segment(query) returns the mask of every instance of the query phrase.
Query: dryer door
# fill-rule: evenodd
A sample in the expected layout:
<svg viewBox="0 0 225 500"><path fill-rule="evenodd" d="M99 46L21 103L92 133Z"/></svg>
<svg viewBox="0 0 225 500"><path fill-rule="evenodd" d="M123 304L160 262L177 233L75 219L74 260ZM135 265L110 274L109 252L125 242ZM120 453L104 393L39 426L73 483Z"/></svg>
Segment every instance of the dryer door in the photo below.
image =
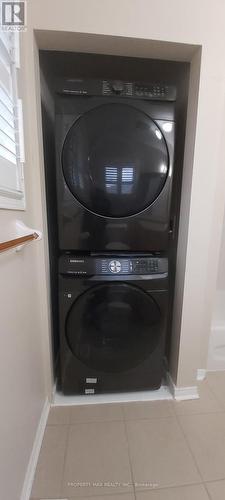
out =
<svg viewBox="0 0 225 500"><path fill-rule="evenodd" d="M101 372L121 372L134 368L152 353L160 340L161 330L160 326L161 320L161 313L158 306L151 296L135 286L124 283L111 283L100 285L92 287L75 301L68 314L66 324L66 338L72 353L88 367Z"/></svg>
<svg viewBox="0 0 225 500"><path fill-rule="evenodd" d="M120 103L107 103L90 110L81 116L72 126L65 139L62 154L62 163L65 180L73 196L86 208L96 214L107 217L115 218L131 216L139 213L151 205L160 194L166 181L169 169L169 157L166 143L162 132L156 124L148 115L132 106Z"/></svg>

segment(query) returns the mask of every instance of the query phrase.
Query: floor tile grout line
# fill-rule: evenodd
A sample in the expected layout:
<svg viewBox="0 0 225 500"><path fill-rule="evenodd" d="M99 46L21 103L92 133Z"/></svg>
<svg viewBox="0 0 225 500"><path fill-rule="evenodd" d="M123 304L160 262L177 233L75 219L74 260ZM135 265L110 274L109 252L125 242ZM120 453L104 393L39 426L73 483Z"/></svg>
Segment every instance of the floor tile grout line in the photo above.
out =
<svg viewBox="0 0 225 500"><path fill-rule="evenodd" d="M93 419L84 421L81 420L68 423L58 423L52 424L54 423L47 424L46 428L47 427L57 427L66 426L70 425L70 426L90 424L91 423L96 423L119 422L123 422L144 421L149 420L147 421L163 420L169 418L178 417L187 417L205 415L211 415L224 413L225 415L225 409L220 409L222 410L208 411L202 411L190 413L189 412L185 412L181 414L176 413L174 409L172 414L171 415L159 416L152 416L127 418L124 416L118 419L109 419L97 420Z"/></svg>
<svg viewBox="0 0 225 500"><path fill-rule="evenodd" d="M165 416L161 417L152 417L140 418L126 419L124 407L126 405L121 404L122 417L120 419L106 420L96 420L73 422L71 420L72 410L71 412L72 407L70 407L70 413L69 424L50 424L50 426L59 426L63 425L68 427L67 434L66 445L64 454L63 469L61 483L61 492L62 488L65 470L65 465L68 446L69 432L71 426L75 426L81 424L99 423L100 424L104 422L106 423L111 422L123 422L125 430L128 449L129 462L133 483L134 485L133 471L129 442L127 431L127 424L131 421L151 421L159 418L162 419L175 418L182 433L184 437L186 443L188 447L197 469L202 480L201 484L203 484L206 490L205 483L208 481L204 481L195 458L193 454L187 438L185 433L182 427L179 417L185 416L189 416L189 414L179 415L175 412L172 401L170 403L172 411L172 415ZM204 414L203 415L215 413L224 413L224 411L210 412L199 413L198 415ZM134 486L133 492L136 499L136 490ZM169 486L168 488L177 487L176 486ZM145 491L146 489L142 490L137 491ZM187 486L185 485L178 485L181 486ZM156 488L159 489L165 489L163 488ZM223 481L223 478L219 479ZM126 494L124 491L122 494ZM209 496L208 490L207 495ZM211 394L213 392L210 390ZM219 400L216 398L217 402ZM207 482L212 482L211 480ZM153 489L149 489L150 491Z"/></svg>
<svg viewBox="0 0 225 500"><path fill-rule="evenodd" d="M218 414L225 413L225 410L217 410L213 411L205 411L193 412L179 413L175 413L175 416L178 417L189 417L194 416L209 415L213 415Z"/></svg>
<svg viewBox="0 0 225 500"><path fill-rule="evenodd" d="M68 496L61 498L61 494L59 498L55 497L53 498L55 499L48 497L32 497L28 500L85 500L84 499L94 500L97 498L102 497L102 499L100 500L106 500L106 498L110 500L110 497L115 497L115 492L113 493L109 493L105 494L105 493L95 496L97 495L83 496L76 496L74 497ZM122 492L118 493L118 496L123 496L133 494L133 492ZM103 495L107 495L106 496L104 499Z"/></svg>
<svg viewBox="0 0 225 500"><path fill-rule="evenodd" d="M62 476L60 486L60 497L63 497L62 493L63 487L64 477L65 473L66 461L68 449L69 439L70 429L71 423L71 417L72 413L71 406L68 408L70 409L69 414L69 422L67 425L67 429L66 442L64 454L63 464L62 471Z"/></svg>
<svg viewBox="0 0 225 500"><path fill-rule="evenodd" d="M114 423L118 422L122 422L125 420L122 418L118 419L114 419L98 420L93 419L86 421L81 421L73 422L69 424L70 426L83 425L89 425L93 423L98 423L100 424L113 422Z"/></svg>
<svg viewBox="0 0 225 500"><path fill-rule="evenodd" d="M204 482L205 484L214 483L221 482L225 482L225 475L224 477L219 479L205 480Z"/></svg>
<svg viewBox="0 0 225 500"><path fill-rule="evenodd" d="M209 500L213 500L213 498L207 487L207 484L222 482L222 481L224 482L225 481L225 477L221 479L219 479L207 481L204 482L204 486L208 495L209 499Z"/></svg>
<svg viewBox="0 0 225 500"><path fill-rule="evenodd" d="M144 417L131 418L127 419L125 418L115 419L97 420L81 421L73 422L69 424L62 423L58 424L48 424L48 427L72 426L81 425L85 425L93 423L100 423L98 424L106 423L115 422L113 423L120 422L125 422L146 421L153 421L164 420L170 418L172 418L176 415L173 414L165 416L159 417L161 416L151 417L152 416ZM183 416L190 416L186 414L184 415L180 415ZM225 412L216 412L219 413L225 413Z"/></svg>
<svg viewBox="0 0 225 500"><path fill-rule="evenodd" d="M63 470L61 483L60 494L60 498L56 500L61 500L62 494L61 495L62 489L65 470L66 459L68 447L69 434L70 430L74 425L73 423L71 424L64 425L64 427L68 427L67 434L65 451L64 453ZM110 423L114 422L119 423L123 423L124 425L125 434L126 440L127 441L125 422L123 419L119 419L121 420L96 421L98 422L94 421L85 422L85 424L98 423L100 424L105 423ZM77 497L68 497L68 499L65 496L65 500L68 500L70 498L73 500L80 500L85 497L82 496ZM131 474L132 480L133 481L132 469L131 466L129 452L129 446L128 449L128 453L129 465L131 470ZM117 494L119 495L127 495L131 492L125 492L121 492ZM107 493L107 498L111 496L115 495L115 492L111 493ZM133 486L131 491L134 496L136 500L134 486ZM104 493L99 493L99 496L103 498ZM93 495L88 496L87 498L94 498ZM80 425L83 422L79 422Z"/></svg>
<svg viewBox="0 0 225 500"><path fill-rule="evenodd" d="M72 421L71 416L69 422L51 423L47 423L47 426L58 426L67 425L86 424L93 423L114 422L125 421L148 420L158 420L164 419L175 416L183 416L200 415L220 413L225 413L225 409L222 408L217 410L209 411L199 410L199 412L190 413L185 411L181 414L177 413L174 407L173 402L177 402L174 399L173 401L169 401L169 405L171 409L171 414L160 416L161 415L153 416L149 415L145 417L144 416L140 417L126 417L125 414L123 405L121 405L122 413L122 417L118 418L111 418L95 419L95 418L88 420L82 420ZM189 399L184 401L188 403ZM134 403L143 403L141 401ZM161 400L165 402L169 400ZM154 401L150 403L154 403ZM69 408L73 408L72 406Z"/></svg>
<svg viewBox="0 0 225 500"><path fill-rule="evenodd" d="M127 444L128 455L130 468L131 472L131 476L133 485L133 492L135 500L137 500L136 496L135 483L134 478L134 474L132 465L131 452L129 442L128 431L127 426L127 422L125 419L125 415L123 407L122 410L124 417L124 427Z"/></svg>
<svg viewBox="0 0 225 500"><path fill-rule="evenodd" d="M176 416L175 407L174 403L175 401L174 397L173 400L169 402L169 407L170 405L173 416Z"/></svg>
<svg viewBox="0 0 225 500"><path fill-rule="evenodd" d="M200 476L202 480L201 483L197 482L192 484L203 484L205 491L206 489L207 496L211 498L211 496L207 489L207 483L223 481L225 478L216 479L207 481L203 480L202 475L184 430L180 421L180 417L190 416L218 414L225 413L225 409L215 411L195 413L193 414L185 413L182 415L177 414L174 408L173 401L168 401L171 408L171 415L156 417L151 416L139 418L126 418L125 409L125 405L135 403L137 402L122 403L120 404L121 408L121 418L114 419L94 420L72 422L72 410L73 406L69 406L69 423L51 424L47 424L48 427L66 427L67 429L66 442L63 457L62 476L60 484L60 494L62 490L65 471L66 460L68 449L69 433L72 426L94 423L103 424L101 423L123 422L124 426L128 450L128 454L129 462L133 484L134 485L133 467L132 464L129 440L128 435L128 423L134 421L152 421L166 419L175 419L181 431L189 450ZM153 491L153 488L138 489L137 491L133 485L133 493L136 498L136 492L145 491ZM183 485L166 486L158 489L163 489L180 487L184 487L191 484L183 484ZM208 387L209 391L215 398L218 403L222 406L221 402L211 388ZM121 492L120 495L126 495L128 492ZM106 497L110 497L114 493L109 493ZM154 400L150 402L154 404Z"/></svg>
<svg viewBox="0 0 225 500"><path fill-rule="evenodd" d="M175 415L173 414L169 414L171 415L161 416L162 417L158 416L153 417L149 416L145 417L129 418L125 418L124 421L127 422L144 421L152 421L165 420L169 418L173 418Z"/></svg>
<svg viewBox="0 0 225 500"><path fill-rule="evenodd" d="M209 382L207 379L207 375L206 377L206 381L209 389L212 394L215 398L219 404L220 405L224 408L224 412L225 410L225 401L221 401L217 395L216 392L215 393Z"/></svg>
<svg viewBox="0 0 225 500"><path fill-rule="evenodd" d="M204 485L204 480L203 478L200 470L195 457L193 453L188 440L182 426L178 416L176 415L175 417L177 421L179 427L187 445L194 462L198 472L202 481L201 481Z"/></svg>
<svg viewBox="0 0 225 500"><path fill-rule="evenodd" d="M69 426L71 424L72 414L72 408L70 405L69 410Z"/></svg>
<svg viewBox="0 0 225 500"><path fill-rule="evenodd" d="M206 375L205 382L206 383L208 390L209 388L209 392L214 396L218 403L218 401L219 401L216 395L210 385L209 380L208 382L207 377Z"/></svg>
<svg viewBox="0 0 225 500"><path fill-rule="evenodd" d="M68 449L69 437L70 428L70 424L68 424L67 427L67 433L65 445L64 455L62 471L62 475L60 485L60 497L63 497L62 492L64 476L66 461L67 453Z"/></svg>
<svg viewBox="0 0 225 500"><path fill-rule="evenodd" d="M207 494L209 498L209 500L213 500L213 499L210 493L207 488L206 484L204 484L205 489Z"/></svg>
<svg viewBox="0 0 225 500"><path fill-rule="evenodd" d="M192 456L203 483L205 487L205 485L206 483L215 482L222 480L222 481L225 480L225 476L222 478L213 480L205 481L205 480L202 476L201 472L198 466L197 462L193 453L190 445L186 435L181 424L180 420L178 415L176 415L176 418L179 426L187 444L190 452ZM210 412L202 414L192 414L180 415L180 417L185 417L185 416L189 417L193 417L203 415L215 415L215 413L218 414L225 413L225 411L222 411L218 412ZM208 496L209 496L208 490L207 492Z"/></svg>
<svg viewBox="0 0 225 500"><path fill-rule="evenodd" d="M123 421L125 422L126 421L125 414L124 404L121 405L122 411Z"/></svg>
<svg viewBox="0 0 225 500"><path fill-rule="evenodd" d="M114 492L115 493L105 493L101 494L101 493L96 496L96 495L85 496L85 497L81 495L82 496L70 497L66 497L62 499L61 498L57 499L53 499L56 500L88 500L95 500L101 498L101 500L104 500L109 499L113 497L114 498L118 496L124 496L124 497L128 495L133 494L133 492L122 492L118 493L118 494ZM52 499L41 499L37 498L39 499L31 499L34 500L54 500Z"/></svg>
<svg viewBox="0 0 225 500"><path fill-rule="evenodd" d="M41 448L39 452L37 463L36 465L35 472L32 485L31 493L32 495L32 491L39 465L40 467L40 463L41 451L42 451L45 438L45 434L44 435L42 442ZM64 448L63 457L63 467L64 465L64 457L66 449L67 442L68 424L59 424L61 425L56 427L65 428L66 430L65 449ZM39 497L41 496L36 497L30 496L30 499L39 500L45 500L45 497ZM61 496L61 490L60 492L61 486L61 482L60 480L59 489L58 498L54 495L55 499L56 498L60 500ZM45 432L46 434L47 428L50 426L46 425L45 430ZM52 499L48 499L49 495L48 496L48 497L46 495L46 500L50 500Z"/></svg>
<svg viewBox="0 0 225 500"><path fill-rule="evenodd" d="M159 491L177 489L188 487L197 486L203 486L206 488L204 488L208 496L209 500L213 500L211 496L206 487L206 483L218 482L223 481L223 479L221 480L217 480L205 482L199 482L189 483L178 485L169 486L165 486L158 488L151 488L139 489L135 491L134 490L134 494L135 500L136 500L136 493L143 493L144 491L148 492L153 491ZM61 499L61 495L57 500L81 500L85 497L82 496L70 497ZM92 495L84 498L94 499L102 496L102 500L103 500L103 495L99 494L97 497ZM38 497L31 497L31 499L29 500L52 500L49 498L50 499L45 499ZM115 497L115 492L111 493L107 493L107 498L110 500L110 497ZM133 492L121 492L117 495L122 496L128 495Z"/></svg>
<svg viewBox="0 0 225 500"><path fill-rule="evenodd" d="M93 420L85 422L79 421L81 422L71 422L71 419L69 424L55 424L55 426L59 426L63 425L68 427L67 433L66 444L64 455L63 468L61 484L61 488L60 491L62 491L62 485L64 476L67 451L68 446L69 432L71 427L81 424L99 423L99 424L103 423L114 422L123 422L124 424L125 431L128 450L129 463L132 477L133 484L134 484L134 480L132 462L130 452L129 440L127 432L127 423L130 421L147 421L145 420L151 421L156 419L158 417L142 418L131 419L127 420L125 417L125 413L122 405L122 418L118 420L107 420L101 421L97 420ZM186 438L185 434L180 424L179 419L174 411L173 415L164 416L158 418L163 419L171 419L175 418L184 437L197 468L201 478L202 478L201 474L197 464ZM136 489L133 485L134 495L136 495ZM145 491L146 489L137 490L140 491ZM153 489L149 488L150 492ZM185 484L179 486L186 486ZM163 488L156 488L159 489L165 489ZM177 487L175 485L171 487ZM202 479L202 483L204 482Z"/></svg>

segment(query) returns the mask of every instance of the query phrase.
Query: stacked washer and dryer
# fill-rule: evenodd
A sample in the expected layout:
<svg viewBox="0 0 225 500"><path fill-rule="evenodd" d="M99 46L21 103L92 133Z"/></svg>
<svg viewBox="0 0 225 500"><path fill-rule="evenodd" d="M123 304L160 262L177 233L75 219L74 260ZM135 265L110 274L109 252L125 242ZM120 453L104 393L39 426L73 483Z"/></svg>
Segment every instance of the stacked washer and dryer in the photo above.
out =
<svg viewBox="0 0 225 500"><path fill-rule="evenodd" d="M56 97L56 159L59 247L59 310L60 332L60 383L63 394L87 394L154 389L161 387L168 304L168 256L169 234L171 230L170 209L173 171L176 88L165 85L143 84L134 82L83 80L66 80Z"/></svg>

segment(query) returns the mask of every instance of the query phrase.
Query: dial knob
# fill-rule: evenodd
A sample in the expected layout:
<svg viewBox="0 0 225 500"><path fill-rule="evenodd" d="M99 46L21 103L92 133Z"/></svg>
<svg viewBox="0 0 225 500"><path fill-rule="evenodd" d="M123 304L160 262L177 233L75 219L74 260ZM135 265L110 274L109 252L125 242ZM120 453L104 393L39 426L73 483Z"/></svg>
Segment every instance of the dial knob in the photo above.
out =
<svg viewBox="0 0 225 500"><path fill-rule="evenodd" d="M120 94L123 90L124 89L124 85L122 81L115 81L113 82L112 83L112 89L116 94Z"/></svg>
<svg viewBox="0 0 225 500"><path fill-rule="evenodd" d="M121 270L121 262L117 260L113 260L109 262L109 268L112 273L119 273Z"/></svg>

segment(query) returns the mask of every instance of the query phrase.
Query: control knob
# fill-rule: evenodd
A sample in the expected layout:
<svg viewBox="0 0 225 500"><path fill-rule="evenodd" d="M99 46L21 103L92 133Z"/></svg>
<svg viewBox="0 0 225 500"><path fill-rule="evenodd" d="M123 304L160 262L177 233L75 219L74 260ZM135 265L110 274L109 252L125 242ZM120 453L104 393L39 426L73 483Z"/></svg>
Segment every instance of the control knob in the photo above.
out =
<svg viewBox="0 0 225 500"><path fill-rule="evenodd" d="M112 89L114 93L118 94L122 93L122 92L124 89L124 85L122 81L113 81L112 84Z"/></svg>
<svg viewBox="0 0 225 500"><path fill-rule="evenodd" d="M109 262L109 268L112 273L119 273L121 270L121 262L117 260L113 260Z"/></svg>

